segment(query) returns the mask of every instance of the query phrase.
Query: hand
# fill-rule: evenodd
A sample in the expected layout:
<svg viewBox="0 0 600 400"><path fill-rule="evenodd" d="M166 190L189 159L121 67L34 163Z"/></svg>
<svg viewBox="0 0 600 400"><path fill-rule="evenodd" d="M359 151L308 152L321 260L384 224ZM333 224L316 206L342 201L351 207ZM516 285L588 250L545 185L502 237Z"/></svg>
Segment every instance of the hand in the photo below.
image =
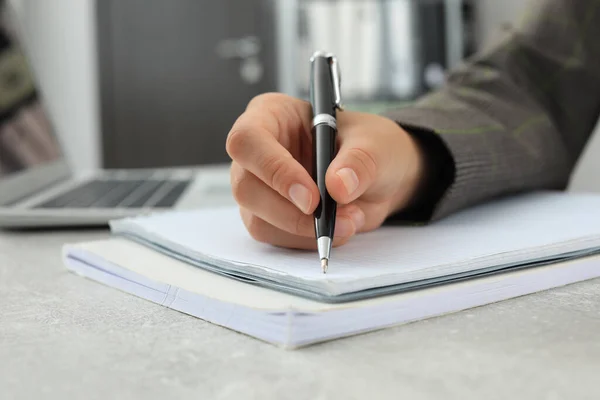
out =
<svg viewBox="0 0 600 400"><path fill-rule="evenodd" d="M319 202L319 191L310 173L312 155L311 122L311 107L307 102L281 94L266 94L255 97L233 126L227 138L226 149L232 159L231 180L234 197L239 205L242 219L253 239L278 246L301 249L316 249L313 213ZM333 246L343 245L355 234L377 229L390 214L400 210L413 199L422 174L423 163L421 154L410 136L393 121L377 115L347 111L337 112L338 132L338 152L326 175L327 189L338 205Z"/></svg>

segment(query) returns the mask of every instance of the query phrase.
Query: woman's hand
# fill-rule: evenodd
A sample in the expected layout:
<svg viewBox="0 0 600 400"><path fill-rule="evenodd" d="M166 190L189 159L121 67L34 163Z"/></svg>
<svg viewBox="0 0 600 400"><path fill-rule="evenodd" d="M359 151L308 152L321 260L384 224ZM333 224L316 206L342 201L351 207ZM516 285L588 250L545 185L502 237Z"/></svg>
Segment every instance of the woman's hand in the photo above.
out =
<svg viewBox="0 0 600 400"><path fill-rule="evenodd" d="M227 139L226 149L232 159L231 180L234 196L240 207L241 216L251 236L259 241L283 247L306 249L316 249L313 213L319 202L319 193L310 173L312 152L311 125L311 108L308 102L281 94L266 94L255 97L232 127ZM355 234L378 228L390 214L400 210L410 202L414 196L422 175L423 161L418 149L410 136L393 121L377 115L347 111L337 112L338 138L338 153L327 172L326 181L328 191L338 204L334 246L344 244Z"/></svg>

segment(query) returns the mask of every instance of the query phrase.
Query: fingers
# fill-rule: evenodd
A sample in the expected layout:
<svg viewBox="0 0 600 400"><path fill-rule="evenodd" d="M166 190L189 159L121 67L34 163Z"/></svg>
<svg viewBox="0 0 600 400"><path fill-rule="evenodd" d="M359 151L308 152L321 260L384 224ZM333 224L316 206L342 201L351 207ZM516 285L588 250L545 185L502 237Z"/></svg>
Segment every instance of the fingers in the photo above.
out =
<svg viewBox="0 0 600 400"><path fill-rule="evenodd" d="M310 175L312 156L312 141L310 129L310 104L282 95L264 95L253 99L242 116L238 118L228 136L226 148L232 159L232 183L234 196L240 207L247 229L254 238L260 241L286 247L312 249L316 247L312 214L320 201L318 188ZM421 164L416 145L394 121L375 115L350 112L339 113L339 150L327 171L326 180L327 189L338 204L335 231L336 244L342 244L357 233L370 231L379 227L391 211L401 208L410 198L420 179Z"/></svg>
<svg viewBox="0 0 600 400"><path fill-rule="evenodd" d="M328 170L326 177L326 184L330 194L336 201L342 204L347 204L353 202L365 193L377 178L380 167L379 155L375 147L376 143L369 141L362 135L356 136L348 136L346 140L342 140L336 157L332 162Z"/></svg>
<svg viewBox="0 0 600 400"><path fill-rule="evenodd" d="M339 150L327 171L326 184L330 194L340 204L349 204L359 199L375 204L388 201L393 198L395 203L402 204L410 197L420 178L420 168L417 164L417 148L411 137L393 121L376 115L353 113L340 113Z"/></svg>
<svg viewBox="0 0 600 400"><path fill-rule="evenodd" d="M231 176L233 195L237 203L243 208L261 220L279 230L297 237L311 238L314 242L314 220L312 215L307 215L298 210L294 205L252 174L234 162L231 168ZM364 214L360 208L354 206L341 208L337 214L335 235L341 237L349 237L355 234L364 224L365 218Z"/></svg>
<svg viewBox="0 0 600 400"><path fill-rule="evenodd" d="M245 208L241 208L240 213L243 221L248 231L252 238L260 242L270 244L275 246L295 249L314 250L318 247L314 238L294 235L288 232L282 230L266 222ZM349 242L350 237L335 237L332 244L335 248Z"/></svg>
<svg viewBox="0 0 600 400"><path fill-rule="evenodd" d="M386 201L377 203L365 201L358 199L350 204L343 206L344 208L349 207L355 207L361 209L363 213L366 217L362 226L356 233L366 233L378 229L383 223L389 215L391 206L391 201Z"/></svg>
<svg viewBox="0 0 600 400"><path fill-rule="evenodd" d="M231 168L233 196L238 204L242 207L250 211L259 218L280 229L291 233L295 235L307 237L314 236L314 228L311 216L303 213L289 201L267 185L251 173L244 169L234 162Z"/></svg>
<svg viewBox="0 0 600 400"><path fill-rule="evenodd" d="M226 149L229 155L239 166L248 171L293 204L306 215L313 212L319 201L319 192L308 171L292 154L301 152L302 135L305 128L307 119L298 103L288 104L293 101L285 97L277 96L268 97L264 96L251 102L244 114L239 117L229 133L226 144Z"/></svg>

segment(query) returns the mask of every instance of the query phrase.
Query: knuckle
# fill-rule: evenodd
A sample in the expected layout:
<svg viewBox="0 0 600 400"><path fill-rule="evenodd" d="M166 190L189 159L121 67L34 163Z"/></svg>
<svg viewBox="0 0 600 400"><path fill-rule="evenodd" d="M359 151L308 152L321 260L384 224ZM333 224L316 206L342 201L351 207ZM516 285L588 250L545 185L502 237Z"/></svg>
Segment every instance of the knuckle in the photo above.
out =
<svg viewBox="0 0 600 400"><path fill-rule="evenodd" d="M286 159L281 157L267 157L263 162L262 166L267 175L268 185L277 191L282 192L289 169Z"/></svg>
<svg viewBox="0 0 600 400"><path fill-rule="evenodd" d="M292 234L299 236L307 236L307 234L311 232L313 228L313 224L311 222L309 218L302 214L296 213L295 221L292 226L293 226Z"/></svg>
<svg viewBox="0 0 600 400"><path fill-rule="evenodd" d="M251 198L252 194L249 186L251 178L246 170L241 170L234 173L232 177L231 184L232 188L232 194L234 198L237 203L243 206L248 204Z"/></svg>
<svg viewBox="0 0 600 400"><path fill-rule="evenodd" d="M247 218L246 227L251 237L256 241L264 243L269 242L266 234L265 224L267 224L262 220L254 215L252 215Z"/></svg>
<svg viewBox="0 0 600 400"><path fill-rule="evenodd" d="M378 168L376 160L373 156L371 152L362 148L355 147L350 149L348 153L351 159L355 159L357 161L358 165L363 172L369 180L375 179L377 172Z"/></svg>

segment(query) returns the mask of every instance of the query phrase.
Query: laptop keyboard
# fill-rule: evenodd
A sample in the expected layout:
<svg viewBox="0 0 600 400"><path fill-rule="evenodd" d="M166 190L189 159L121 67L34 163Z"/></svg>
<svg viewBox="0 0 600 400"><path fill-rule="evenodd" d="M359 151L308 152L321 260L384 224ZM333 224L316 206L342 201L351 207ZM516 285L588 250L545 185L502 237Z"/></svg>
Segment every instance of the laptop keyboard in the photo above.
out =
<svg viewBox="0 0 600 400"><path fill-rule="evenodd" d="M103 179L89 181L67 192L61 194L36 206L36 208L171 208L181 196L192 180L158 179L130 180L109 180Z"/></svg>

